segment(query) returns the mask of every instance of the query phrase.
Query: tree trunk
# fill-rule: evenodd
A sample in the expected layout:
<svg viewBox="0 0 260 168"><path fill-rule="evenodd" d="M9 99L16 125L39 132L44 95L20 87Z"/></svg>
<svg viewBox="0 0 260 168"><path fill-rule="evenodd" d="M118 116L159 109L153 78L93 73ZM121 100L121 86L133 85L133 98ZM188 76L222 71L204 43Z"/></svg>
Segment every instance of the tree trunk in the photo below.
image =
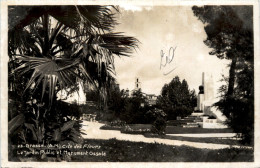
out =
<svg viewBox="0 0 260 168"><path fill-rule="evenodd" d="M237 61L237 59L235 55L232 60L229 72L229 81L228 86L227 97L232 97L234 92L235 78L235 73Z"/></svg>

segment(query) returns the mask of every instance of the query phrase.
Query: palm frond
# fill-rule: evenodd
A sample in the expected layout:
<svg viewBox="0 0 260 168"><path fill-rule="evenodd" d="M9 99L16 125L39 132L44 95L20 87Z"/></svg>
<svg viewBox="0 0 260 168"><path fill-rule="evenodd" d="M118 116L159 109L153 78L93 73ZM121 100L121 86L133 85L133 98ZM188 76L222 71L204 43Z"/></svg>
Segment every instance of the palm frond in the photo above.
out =
<svg viewBox="0 0 260 168"><path fill-rule="evenodd" d="M8 8L9 12L9 37L8 42L10 61L15 61L15 65L10 69L12 74L16 74L23 75L27 73L31 75L29 80L25 87L25 91L32 88L34 92L42 84L41 94L42 98L47 93L51 105L54 94L59 90L68 88L72 91L75 87L77 78L99 89L103 96L106 94L106 88L111 81L115 80L114 56L130 56L132 49L136 48L139 41L136 38L125 36L121 33L111 33L116 23L113 7L101 6L11 6Z"/></svg>
<svg viewBox="0 0 260 168"><path fill-rule="evenodd" d="M8 18L9 31L15 31L23 28L29 25L35 21L41 16L45 13L47 12L45 6L21 6L17 5L19 6L9 6L8 9Z"/></svg>
<svg viewBox="0 0 260 168"><path fill-rule="evenodd" d="M58 60L54 60L47 58L42 58L26 56L20 56L16 58L21 61L22 61L22 63L19 67L15 69L13 73L17 73L17 74L21 75L30 71L33 71L31 77L26 86L25 91L29 88L33 86L36 89L41 82L42 84L42 99L48 88L50 104L52 103L52 100L54 96L56 88L56 85L59 84L60 88L61 89L65 89L63 88L74 86L75 84L76 79L81 78L76 72L75 72L79 63L79 59L65 60L64 59ZM32 85L34 84L35 86Z"/></svg>
<svg viewBox="0 0 260 168"><path fill-rule="evenodd" d="M84 26L92 26L93 30L95 28L99 29L103 31L111 31L114 27L117 24L115 20L114 13L112 13L111 9L106 6L102 6L93 5L89 6L75 6L78 8L79 16L80 16L86 21L87 25Z"/></svg>
<svg viewBox="0 0 260 168"><path fill-rule="evenodd" d="M104 31L111 31L116 23L114 15L111 10L111 9L106 6L99 6L95 5L85 6L80 5L76 6L71 6L66 6L11 6L8 8L9 12L9 29L11 30L20 29L34 22L40 17L45 14L49 14L63 24L69 27L74 29L78 29L80 25L79 23L83 21L85 23L84 27L91 27L93 30L98 29Z"/></svg>
<svg viewBox="0 0 260 168"><path fill-rule="evenodd" d="M103 43L102 41L99 45L107 49L114 54L124 56L128 56L132 53L132 49L137 48L138 46L139 41L136 38L132 37L125 36L121 33L106 33L108 34L103 34L97 35L102 39Z"/></svg>

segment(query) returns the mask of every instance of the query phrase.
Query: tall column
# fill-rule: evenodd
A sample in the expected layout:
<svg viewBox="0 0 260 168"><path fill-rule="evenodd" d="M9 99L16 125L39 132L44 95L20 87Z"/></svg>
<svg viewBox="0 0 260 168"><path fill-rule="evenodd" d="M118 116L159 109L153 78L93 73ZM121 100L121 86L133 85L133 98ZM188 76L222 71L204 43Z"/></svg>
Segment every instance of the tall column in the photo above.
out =
<svg viewBox="0 0 260 168"><path fill-rule="evenodd" d="M205 92L204 85L205 84L204 71L202 74L202 85L199 86L199 93L197 99L197 108L196 109L200 111L203 111L203 103L205 99L205 94L204 96Z"/></svg>
<svg viewBox="0 0 260 168"><path fill-rule="evenodd" d="M205 83L203 84L205 84L204 88L205 96L205 100L210 100L214 99L214 86L212 85L214 85L212 74L211 76L207 75L205 78Z"/></svg>
<svg viewBox="0 0 260 168"><path fill-rule="evenodd" d="M202 86L204 86L204 71L202 74Z"/></svg>

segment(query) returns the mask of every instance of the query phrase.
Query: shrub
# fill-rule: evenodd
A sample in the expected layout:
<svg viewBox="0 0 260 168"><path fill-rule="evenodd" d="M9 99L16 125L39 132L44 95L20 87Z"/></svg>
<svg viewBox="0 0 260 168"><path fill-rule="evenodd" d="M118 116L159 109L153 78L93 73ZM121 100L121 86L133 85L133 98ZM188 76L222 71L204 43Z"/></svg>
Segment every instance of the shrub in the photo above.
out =
<svg viewBox="0 0 260 168"><path fill-rule="evenodd" d="M108 125L104 125L99 128L102 130L120 130L123 128L120 126L112 126Z"/></svg>
<svg viewBox="0 0 260 168"><path fill-rule="evenodd" d="M195 114L197 111L197 113L201 113L203 111L201 110L194 110Z"/></svg>
<svg viewBox="0 0 260 168"><path fill-rule="evenodd" d="M240 99L232 98L229 98L221 100L215 104L223 113L228 119L226 123L232 128L234 132L238 134L242 139L241 143L246 144L253 145L254 143L254 102L253 98L251 98L245 99L247 98Z"/></svg>
<svg viewBox="0 0 260 168"><path fill-rule="evenodd" d="M205 117L203 116L208 117L209 117L209 115L205 114L201 116Z"/></svg>
<svg viewBox="0 0 260 168"><path fill-rule="evenodd" d="M212 115L207 118L209 119L216 119L216 117Z"/></svg>
<svg viewBox="0 0 260 168"><path fill-rule="evenodd" d="M144 128L146 127L142 128L139 128L141 127L137 128L135 126L127 125L122 129L121 130L122 133L133 134L139 134L150 133L151 131L151 129L149 128Z"/></svg>
<svg viewBox="0 0 260 168"><path fill-rule="evenodd" d="M165 134L166 126L166 113L162 112L164 111L156 108L155 109L150 111L150 113L154 116L155 120L153 123L151 131L154 133L161 135L164 135Z"/></svg>
<svg viewBox="0 0 260 168"><path fill-rule="evenodd" d="M164 135L165 134L166 126L166 120L164 118L158 117L153 124L151 132L152 130L152 132L160 135Z"/></svg>
<svg viewBox="0 0 260 168"><path fill-rule="evenodd" d="M75 104L70 104L63 102L58 101L53 104L52 108L49 113L45 113L46 108L39 103L35 103L27 104L27 106L21 106L17 109L15 109L11 106L8 111L12 114L14 114L13 110L17 110L21 113L11 118L8 124L9 130L9 158L16 158L20 160L24 158L24 156L18 156L16 151L18 145L31 144L42 144L46 145L51 144L61 144L66 142L79 144L83 143L83 139L80 133L81 125L82 120L79 120L81 114L77 105ZM40 158L33 156L31 156L35 159L41 160L48 159L49 156L41 155ZM61 155L56 155L54 156L57 160ZM26 151L31 149L25 148ZM59 108L63 106L65 108ZM35 149L36 151L40 149Z"/></svg>
<svg viewBox="0 0 260 168"><path fill-rule="evenodd" d="M123 129L122 131L125 132L129 132L134 131L129 125L126 125Z"/></svg>
<svg viewBox="0 0 260 168"><path fill-rule="evenodd" d="M118 119L116 120L115 120L111 122L110 123L111 126L125 126L126 122L124 121L122 121Z"/></svg>

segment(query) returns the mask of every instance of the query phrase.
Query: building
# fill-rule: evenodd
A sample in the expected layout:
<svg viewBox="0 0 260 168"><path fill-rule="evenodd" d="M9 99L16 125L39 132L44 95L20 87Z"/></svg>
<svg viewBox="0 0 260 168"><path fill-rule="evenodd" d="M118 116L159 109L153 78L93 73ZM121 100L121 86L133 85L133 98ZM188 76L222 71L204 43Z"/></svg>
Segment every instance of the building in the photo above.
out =
<svg viewBox="0 0 260 168"><path fill-rule="evenodd" d="M140 89L141 91L141 83L138 77L137 77L135 81L135 86L134 90L139 90Z"/></svg>
<svg viewBox="0 0 260 168"><path fill-rule="evenodd" d="M149 105L155 105L157 100L157 96L154 94L145 94L145 96L147 99Z"/></svg>
<svg viewBox="0 0 260 168"><path fill-rule="evenodd" d="M126 89L126 91L125 95L128 97L132 97L132 96L134 92L139 90L141 91L143 96L146 98L147 102L150 106L153 105L157 104L156 103L157 99L157 97L159 97L154 94L147 94L143 92L142 91L142 84L139 77L137 77L135 78L134 89L131 91L128 90L130 89Z"/></svg>

